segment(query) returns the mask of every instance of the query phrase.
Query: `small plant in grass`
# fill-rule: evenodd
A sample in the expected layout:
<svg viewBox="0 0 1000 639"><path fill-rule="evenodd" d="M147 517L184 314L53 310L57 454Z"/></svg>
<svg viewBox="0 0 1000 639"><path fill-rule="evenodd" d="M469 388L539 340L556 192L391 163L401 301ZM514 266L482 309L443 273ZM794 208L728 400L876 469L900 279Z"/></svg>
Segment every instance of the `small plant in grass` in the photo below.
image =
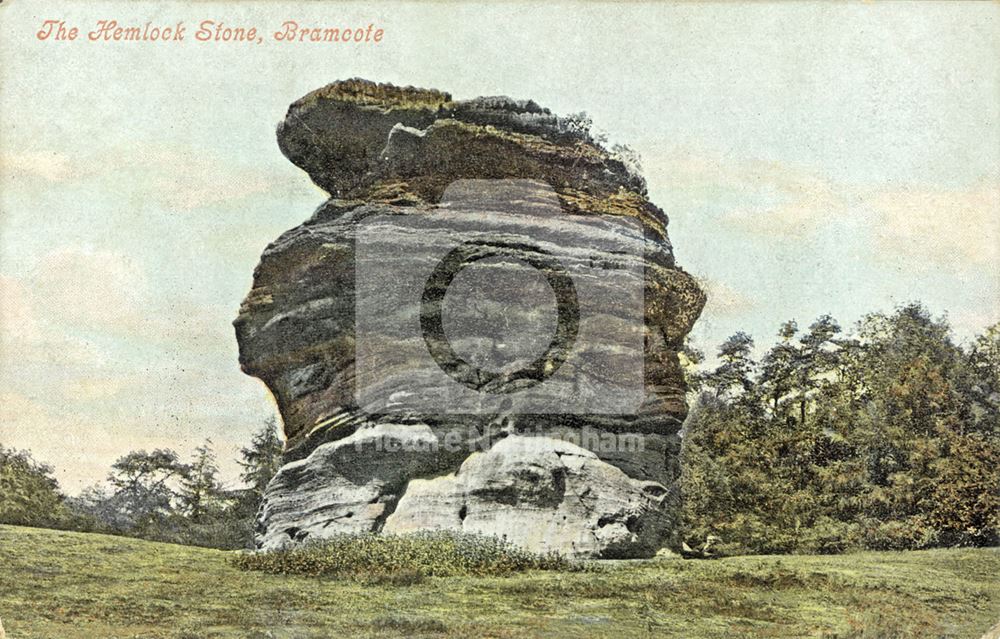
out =
<svg viewBox="0 0 1000 639"><path fill-rule="evenodd" d="M275 574L293 574L317 576L342 576L382 583L404 585L419 583L422 578L432 576L502 576L529 570L582 570L585 564L571 561L558 553L535 553L517 547L502 539L475 535L440 532L422 532L409 535L341 534L322 540L312 541L278 550L241 554L234 559L235 566L244 570L255 570Z"/></svg>
<svg viewBox="0 0 1000 639"><path fill-rule="evenodd" d="M402 616L388 616L378 618L374 620L372 625L377 629L384 632L391 631L404 633L408 636L421 633L441 634L448 632L448 626L443 622L437 619L429 618L413 618Z"/></svg>

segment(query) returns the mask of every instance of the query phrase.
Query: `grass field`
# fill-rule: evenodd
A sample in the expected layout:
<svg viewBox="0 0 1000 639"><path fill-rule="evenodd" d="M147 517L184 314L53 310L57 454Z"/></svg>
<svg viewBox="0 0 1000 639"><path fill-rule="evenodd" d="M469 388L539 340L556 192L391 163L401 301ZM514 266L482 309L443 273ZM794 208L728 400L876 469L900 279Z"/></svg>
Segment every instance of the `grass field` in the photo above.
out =
<svg viewBox="0 0 1000 639"><path fill-rule="evenodd" d="M811 637L885 639L956 637L978 639L1000 616L1000 551L994 549L855 554L839 556L742 557L711 561L658 560L615 563L595 572L532 572L505 578L440 577L406 585L270 575L236 570L229 560L231 553L98 535L0 526L0 612L8 639L217 638L494 637L674 637L686 639L745 637Z"/></svg>

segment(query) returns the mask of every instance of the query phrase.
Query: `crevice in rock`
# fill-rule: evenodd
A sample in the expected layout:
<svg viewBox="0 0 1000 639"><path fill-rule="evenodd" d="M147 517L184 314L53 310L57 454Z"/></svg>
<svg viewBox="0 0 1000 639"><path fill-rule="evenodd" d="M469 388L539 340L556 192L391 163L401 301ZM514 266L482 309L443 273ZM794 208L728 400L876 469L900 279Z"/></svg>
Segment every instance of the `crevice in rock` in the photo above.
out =
<svg viewBox="0 0 1000 639"><path fill-rule="evenodd" d="M628 530L634 534L638 534L641 528L639 519L636 515L632 515L627 517L625 521L625 525Z"/></svg>
<svg viewBox="0 0 1000 639"><path fill-rule="evenodd" d="M560 468L553 469L551 473L553 482L558 500L556 505L562 502L566 491L567 468L564 466Z"/></svg>
<svg viewBox="0 0 1000 639"><path fill-rule="evenodd" d="M591 492L591 488L589 487L580 493L574 493L571 491L565 491L564 494L570 494L574 495L586 514L587 518L591 518L595 515L595 511L588 505L584 499ZM565 477L569 474L569 469L562 460L562 455L559 451L555 451L564 472L563 480L565 483ZM601 541L594 528L590 528L589 531L596 543L597 547L601 547Z"/></svg>
<svg viewBox="0 0 1000 639"><path fill-rule="evenodd" d="M400 486L399 489L389 492L382 492L378 500L385 504L383 510L372 522L371 532L377 533L382 531L386 521L398 507L400 501L405 493L405 486ZM383 501L384 496L389 498Z"/></svg>

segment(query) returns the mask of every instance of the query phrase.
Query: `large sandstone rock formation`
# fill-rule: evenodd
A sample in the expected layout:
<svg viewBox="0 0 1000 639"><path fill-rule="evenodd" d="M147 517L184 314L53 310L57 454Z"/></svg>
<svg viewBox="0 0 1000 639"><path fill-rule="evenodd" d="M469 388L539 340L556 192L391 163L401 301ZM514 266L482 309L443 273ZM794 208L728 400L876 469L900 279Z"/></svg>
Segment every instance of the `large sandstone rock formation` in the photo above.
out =
<svg viewBox="0 0 1000 639"><path fill-rule="evenodd" d="M495 97L453 102L447 93L350 80L320 88L292 104L277 133L281 151L332 196L306 222L282 235L265 250L235 324L243 371L264 381L278 402L287 440L284 465L269 486L258 519L257 542L264 549L341 532L441 529L501 535L525 547L591 557L649 557L668 540L674 527L680 427L686 413L685 386L677 354L705 300L692 278L675 266L664 213L647 200L644 179L593 140L579 118L561 118L531 102ZM422 246L451 240L460 231L433 225L447 215L481 236L504 236L506 251L485 273L513 274L518 260L532 264L528 242L543 233L546 255L556 256L570 273L584 273L597 261L624 264L616 279L578 278L579 317L571 345L558 361L542 358L526 373L476 376L468 366L454 366L447 378L412 365L438 344L405 328L421 321L421 308L398 304L397 292L422 271ZM546 322L539 305L515 300L494 304L492 311L523 327ZM633 375L638 381L636 411L620 411L616 402L629 393L608 393ZM535 216L516 229L504 224L498 209L511 206ZM486 398L473 411L464 395L478 391ZM629 309L639 303L638 327L629 324ZM506 180L495 194L486 180ZM579 402L561 399L572 389ZM473 338L448 334L457 343Z"/></svg>

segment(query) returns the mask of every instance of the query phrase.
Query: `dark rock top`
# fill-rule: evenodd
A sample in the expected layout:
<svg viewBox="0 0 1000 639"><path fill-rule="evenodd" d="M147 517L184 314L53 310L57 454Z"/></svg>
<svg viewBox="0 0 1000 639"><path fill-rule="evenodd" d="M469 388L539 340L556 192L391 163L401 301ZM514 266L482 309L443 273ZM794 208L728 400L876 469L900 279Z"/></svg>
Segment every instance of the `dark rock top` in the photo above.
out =
<svg viewBox="0 0 1000 639"><path fill-rule="evenodd" d="M309 94L291 105L284 121L278 126L278 144L286 157L309 174L313 181L336 199L378 201L407 205L438 202L445 187L458 179L539 179L553 186L571 212L635 215L665 237L666 215L646 200L646 181L591 137L586 117L560 117L530 100L516 100L506 97L484 97L454 102L448 93L353 79L335 82Z"/></svg>

